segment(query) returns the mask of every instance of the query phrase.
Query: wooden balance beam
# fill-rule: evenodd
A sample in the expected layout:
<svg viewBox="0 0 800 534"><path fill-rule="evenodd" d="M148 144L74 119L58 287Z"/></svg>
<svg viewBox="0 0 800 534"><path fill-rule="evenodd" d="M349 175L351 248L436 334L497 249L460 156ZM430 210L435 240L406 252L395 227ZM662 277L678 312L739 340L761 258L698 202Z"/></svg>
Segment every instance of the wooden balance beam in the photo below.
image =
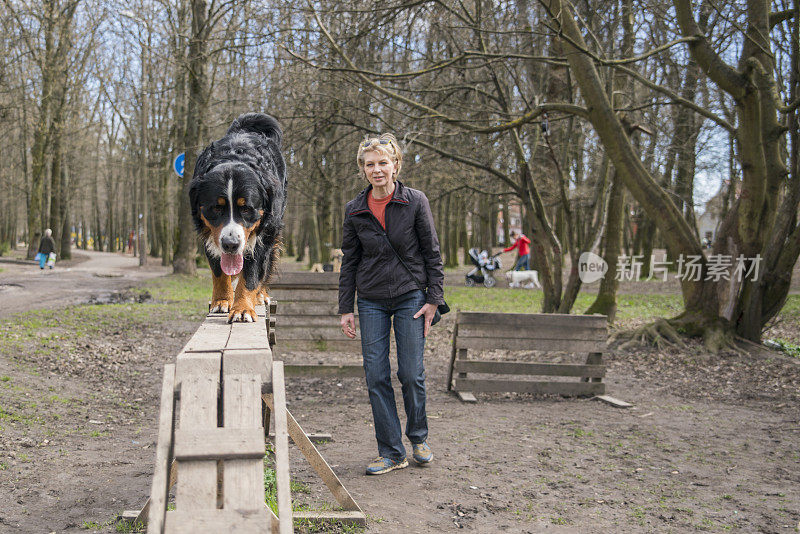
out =
<svg viewBox="0 0 800 534"><path fill-rule="evenodd" d="M292 533L294 519L330 520L366 525L365 515L286 407L283 361L273 362L270 346L270 325L265 306L260 306L256 323L227 323L227 317L219 314L209 315L178 356L176 363L164 366L155 467L151 495L141 510L122 514L124 519L146 525L149 533L235 532L240 533ZM291 508L290 471L288 446L290 436L340 504L342 511L304 512L293 513ZM265 438L268 434L271 413L275 420L275 460L278 508L277 517L266 505L264 499L264 472ZM168 510L169 492L175 487L175 510Z"/></svg>

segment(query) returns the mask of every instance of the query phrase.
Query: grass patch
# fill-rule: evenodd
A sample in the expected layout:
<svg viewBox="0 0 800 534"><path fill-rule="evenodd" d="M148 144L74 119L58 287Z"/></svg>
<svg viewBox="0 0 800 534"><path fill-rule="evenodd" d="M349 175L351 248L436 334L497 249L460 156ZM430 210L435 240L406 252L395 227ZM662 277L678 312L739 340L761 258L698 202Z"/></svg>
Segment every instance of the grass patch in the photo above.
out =
<svg viewBox="0 0 800 534"><path fill-rule="evenodd" d="M210 270L206 269L200 269L197 276L175 275L171 275L151 280L144 284L143 288L148 290L156 300L167 301L177 301L192 302L206 305L211 295L211 277Z"/></svg>
<svg viewBox="0 0 800 534"><path fill-rule="evenodd" d="M148 291L153 297L153 301L98 305L86 304L72 306L59 310L40 309L21 313L0 321L0 329L6 334L0 338L0 352L11 355L23 353L33 357L63 349L64 343L75 342L81 338L96 337L113 332L136 330L155 324L161 324L177 318L200 320L205 316L210 289L210 271L203 271L199 276L193 277L173 275L151 280L133 293ZM9 382L11 377L1 377L0 381Z"/></svg>
<svg viewBox="0 0 800 534"><path fill-rule="evenodd" d="M541 313L543 294L539 291L529 291L509 288L453 287L445 287L446 300L453 310L491 312L522 313ZM632 319L654 319L658 317L672 317L680 313L684 307L681 295L639 294L623 294L617 296L617 323ZM595 294L579 294L571 313L583 314L595 300ZM800 299L798 299L798 313L800 313Z"/></svg>
<svg viewBox="0 0 800 534"><path fill-rule="evenodd" d="M800 345L790 341L780 338L770 340L779 345L779 349L787 355L796 358L800 358Z"/></svg>

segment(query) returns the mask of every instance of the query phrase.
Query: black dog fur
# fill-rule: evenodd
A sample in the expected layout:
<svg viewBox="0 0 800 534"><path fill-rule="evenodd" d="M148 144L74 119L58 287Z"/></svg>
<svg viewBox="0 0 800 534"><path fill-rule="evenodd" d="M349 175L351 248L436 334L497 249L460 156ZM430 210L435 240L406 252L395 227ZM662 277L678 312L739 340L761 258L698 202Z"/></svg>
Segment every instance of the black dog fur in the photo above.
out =
<svg viewBox="0 0 800 534"><path fill-rule="evenodd" d="M282 133L280 125L272 116L259 113L246 113L234 120L224 137L211 143L198 157L189 189L189 196L193 221L204 247L214 278L212 306L217 311L229 311L229 321L255 321L254 307L261 288L275 271L280 250L280 240L286 203L287 178L285 161L281 153ZM220 232L225 228L225 235L239 234L235 226L240 224L246 240L240 273L232 275L240 277L234 297L231 287L231 276L225 274L221 265L221 257L225 246L231 247L230 240L220 243Z"/></svg>

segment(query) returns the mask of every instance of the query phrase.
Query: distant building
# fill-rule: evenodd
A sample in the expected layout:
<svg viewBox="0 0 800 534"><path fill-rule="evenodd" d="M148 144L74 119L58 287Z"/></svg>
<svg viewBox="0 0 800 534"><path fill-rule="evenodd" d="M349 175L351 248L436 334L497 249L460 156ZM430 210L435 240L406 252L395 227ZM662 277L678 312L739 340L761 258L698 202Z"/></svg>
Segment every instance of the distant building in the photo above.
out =
<svg viewBox="0 0 800 534"><path fill-rule="evenodd" d="M721 219L725 189L725 185L705 204L705 211L697 219L698 230L701 241L707 239L709 243L713 243L717 236Z"/></svg>

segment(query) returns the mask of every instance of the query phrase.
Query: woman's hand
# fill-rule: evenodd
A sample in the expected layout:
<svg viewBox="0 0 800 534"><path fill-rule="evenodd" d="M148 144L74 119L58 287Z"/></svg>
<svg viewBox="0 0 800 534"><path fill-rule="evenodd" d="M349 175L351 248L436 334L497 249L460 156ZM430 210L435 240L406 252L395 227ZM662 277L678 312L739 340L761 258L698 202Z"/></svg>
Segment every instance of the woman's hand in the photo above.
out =
<svg viewBox="0 0 800 534"><path fill-rule="evenodd" d="M340 324L342 331L345 335L352 339L354 339L356 335L354 313L341 314Z"/></svg>
<svg viewBox="0 0 800 534"><path fill-rule="evenodd" d="M425 319L424 331L423 336L427 337L428 332L438 307L436 304L427 303L412 317L415 319L423 315Z"/></svg>

